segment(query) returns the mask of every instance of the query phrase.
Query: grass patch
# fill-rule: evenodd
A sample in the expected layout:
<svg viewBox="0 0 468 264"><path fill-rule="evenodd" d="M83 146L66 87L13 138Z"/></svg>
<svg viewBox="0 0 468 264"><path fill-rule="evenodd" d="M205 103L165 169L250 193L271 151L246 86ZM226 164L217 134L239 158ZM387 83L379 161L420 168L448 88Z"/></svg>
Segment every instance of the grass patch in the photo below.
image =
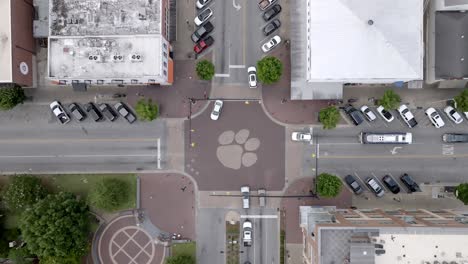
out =
<svg viewBox="0 0 468 264"><path fill-rule="evenodd" d="M239 233L240 231L240 225L237 221L237 223L233 225L226 221L226 264L239 264L240 244L241 242Z"/></svg>
<svg viewBox="0 0 468 264"><path fill-rule="evenodd" d="M185 243L176 243L172 245L172 256L188 255L193 257L193 259L196 259L196 243L194 242L189 242Z"/></svg>
<svg viewBox="0 0 468 264"><path fill-rule="evenodd" d="M285 260L285 230L281 230L280 233L280 264L284 264Z"/></svg>
<svg viewBox="0 0 468 264"><path fill-rule="evenodd" d="M45 185L54 192L65 191L71 192L85 199L87 199L92 187L99 181L104 178L117 178L126 182L129 184L130 188L129 200L119 208L115 211L134 208L136 207L136 175L132 174L67 174L65 175L38 176L42 178Z"/></svg>

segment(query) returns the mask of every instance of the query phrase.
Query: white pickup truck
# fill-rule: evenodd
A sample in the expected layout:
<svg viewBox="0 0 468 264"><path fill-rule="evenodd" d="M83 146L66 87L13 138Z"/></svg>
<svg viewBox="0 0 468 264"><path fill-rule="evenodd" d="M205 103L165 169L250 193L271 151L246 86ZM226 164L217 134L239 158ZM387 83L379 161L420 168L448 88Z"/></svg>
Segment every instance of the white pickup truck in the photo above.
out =
<svg viewBox="0 0 468 264"><path fill-rule="evenodd" d="M245 220L243 224L243 243L245 247L250 247L252 244L252 222L248 220Z"/></svg>

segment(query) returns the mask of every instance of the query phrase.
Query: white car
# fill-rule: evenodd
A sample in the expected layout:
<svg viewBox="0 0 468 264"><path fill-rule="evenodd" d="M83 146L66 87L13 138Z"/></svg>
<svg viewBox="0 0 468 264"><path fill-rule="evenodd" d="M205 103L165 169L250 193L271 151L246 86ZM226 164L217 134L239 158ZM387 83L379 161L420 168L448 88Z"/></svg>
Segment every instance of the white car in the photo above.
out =
<svg viewBox="0 0 468 264"><path fill-rule="evenodd" d="M196 3L196 5L197 9L201 9L205 7L205 6L211 2L211 0L198 0Z"/></svg>
<svg viewBox="0 0 468 264"><path fill-rule="evenodd" d="M312 139L312 135L309 133L297 132L293 132L292 135L292 140L295 141L311 141Z"/></svg>
<svg viewBox="0 0 468 264"><path fill-rule="evenodd" d="M241 189L242 198L243 204L243 208L245 209L249 209L250 205L250 190L249 186L242 186Z"/></svg>
<svg viewBox="0 0 468 264"><path fill-rule="evenodd" d="M444 111L447 115L454 123L458 124L462 123L463 119L461 115L451 106L447 106L444 110Z"/></svg>
<svg viewBox="0 0 468 264"><path fill-rule="evenodd" d="M256 68L252 66L250 68L249 66L247 70L248 74L249 82L249 87L252 88L257 88L257 81Z"/></svg>
<svg viewBox="0 0 468 264"><path fill-rule="evenodd" d="M426 110L425 113L429 118L434 126L437 128L443 127L445 124L441 117L440 116L435 109L431 107Z"/></svg>
<svg viewBox="0 0 468 264"><path fill-rule="evenodd" d="M252 245L252 222L249 220L245 220L243 223L243 236L244 246L248 247Z"/></svg>
<svg viewBox="0 0 468 264"><path fill-rule="evenodd" d="M195 24L198 26L199 26L210 19L212 17L213 13L213 11L209 8L206 9L200 12L198 16L194 19Z"/></svg>
<svg viewBox="0 0 468 264"><path fill-rule="evenodd" d="M50 108L54 114L59 120L61 124L65 124L69 122L70 122L70 118L66 112L65 111L60 102L56 101L55 101L50 104Z"/></svg>
<svg viewBox="0 0 468 264"><path fill-rule="evenodd" d="M266 43L262 45L262 51L266 53L270 51L274 48L279 44L281 43L281 38L277 35L276 35L267 42Z"/></svg>
<svg viewBox="0 0 468 264"><path fill-rule="evenodd" d="M374 121L376 119L376 115L374 113L368 106L365 105L360 108L361 111L364 115L369 121Z"/></svg>
<svg viewBox="0 0 468 264"><path fill-rule="evenodd" d="M221 110L223 106L223 101L219 100L216 100L214 104L214 106L210 116L212 120L218 120Z"/></svg>
<svg viewBox="0 0 468 264"><path fill-rule="evenodd" d="M414 116L409 109L405 104L402 104L398 109L398 111L400 115L409 128L413 128L414 127L418 124Z"/></svg>
<svg viewBox="0 0 468 264"><path fill-rule="evenodd" d="M467 118L468 120L468 112L463 112L465 116L465 118Z"/></svg>
<svg viewBox="0 0 468 264"><path fill-rule="evenodd" d="M394 119L393 115L382 106L379 106L377 109L377 111L386 122L392 122Z"/></svg>

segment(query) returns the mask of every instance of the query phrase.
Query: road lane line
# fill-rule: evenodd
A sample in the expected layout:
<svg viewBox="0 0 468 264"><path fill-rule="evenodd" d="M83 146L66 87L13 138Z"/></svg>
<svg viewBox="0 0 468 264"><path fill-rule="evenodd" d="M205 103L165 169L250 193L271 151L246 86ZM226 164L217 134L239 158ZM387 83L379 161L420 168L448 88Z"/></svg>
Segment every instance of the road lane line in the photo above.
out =
<svg viewBox="0 0 468 264"><path fill-rule="evenodd" d="M91 154L83 155L85 154L79 155L63 155L59 154L59 155L10 155L0 155L0 158L85 158L106 157L155 157L155 155L153 154Z"/></svg>
<svg viewBox="0 0 468 264"><path fill-rule="evenodd" d="M276 219L279 217L276 215L241 215L240 218L245 219L251 218L252 219Z"/></svg>
<svg viewBox="0 0 468 264"><path fill-rule="evenodd" d="M43 143L63 143L86 142L154 142L154 138L84 138L82 139L0 139L0 144L15 144L20 143L25 144L38 143L42 144Z"/></svg>
<svg viewBox="0 0 468 264"><path fill-rule="evenodd" d="M161 169L161 158L160 143L160 138L158 138L157 141L157 168L160 169Z"/></svg>
<svg viewBox="0 0 468 264"><path fill-rule="evenodd" d="M229 78L230 76L230 74L218 73L217 73L213 76L218 77L225 78Z"/></svg>
<svg viewBox="0 0 468 264"><path fill-rule="evenodd" d="M245 69L246 67L246 65L229 65L229 68L234 69Z"/></svg>
<svg viewBox="0 0 468 264"><path fill-rule="evenodd" d="M322 157L321 159L393 159L405 159L414 158L423 159L428 158L426 159L437 158L447 159L460 158L468 158L468 154L462 154L447 156L441 155L435 154L437 155L385 155L363 156L340 156L338 155L334 156L330 155Z"/></svg>

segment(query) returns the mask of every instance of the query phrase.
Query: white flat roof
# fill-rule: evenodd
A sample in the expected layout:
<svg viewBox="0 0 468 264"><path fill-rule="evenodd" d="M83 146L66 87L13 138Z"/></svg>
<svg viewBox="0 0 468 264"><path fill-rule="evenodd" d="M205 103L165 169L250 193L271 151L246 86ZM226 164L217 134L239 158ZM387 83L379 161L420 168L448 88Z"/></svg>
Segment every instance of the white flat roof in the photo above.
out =
<svg viewBox="0 0 468 264"><path fill-rule="evenodd" d="M0 82L12 82L12 57L11 34L11 11L10 0L1 0L0 3Z"/></svg>
<svg viewBox="0 0 468 264"><path fill-rule="evenodd" d="M308 54L309 66L307 80L313 82L387 82L417 80L423 79L423 0L308 0Z"/></svg>
<svg viewBox="0 0 468 264"><path fill-rule="evenodd" d="M438 261L441 263L451 263L451 261L468 261L468 235L455 233L447 234L429 231L425 234L417 233L412 234L410 233L390 233L380 234L377 240L385 240L384 246L385 254L375 256L375 264L415 264Z"/></svg>
<svg viewBox="0 0 468 264"><path fill-rule="evenodd" d="M132 36L66 37L49 37L49 77L57 79L104 79L135 78L161 76L162 60L162 37L159 35L145 35L141 36Z"/></svg>

